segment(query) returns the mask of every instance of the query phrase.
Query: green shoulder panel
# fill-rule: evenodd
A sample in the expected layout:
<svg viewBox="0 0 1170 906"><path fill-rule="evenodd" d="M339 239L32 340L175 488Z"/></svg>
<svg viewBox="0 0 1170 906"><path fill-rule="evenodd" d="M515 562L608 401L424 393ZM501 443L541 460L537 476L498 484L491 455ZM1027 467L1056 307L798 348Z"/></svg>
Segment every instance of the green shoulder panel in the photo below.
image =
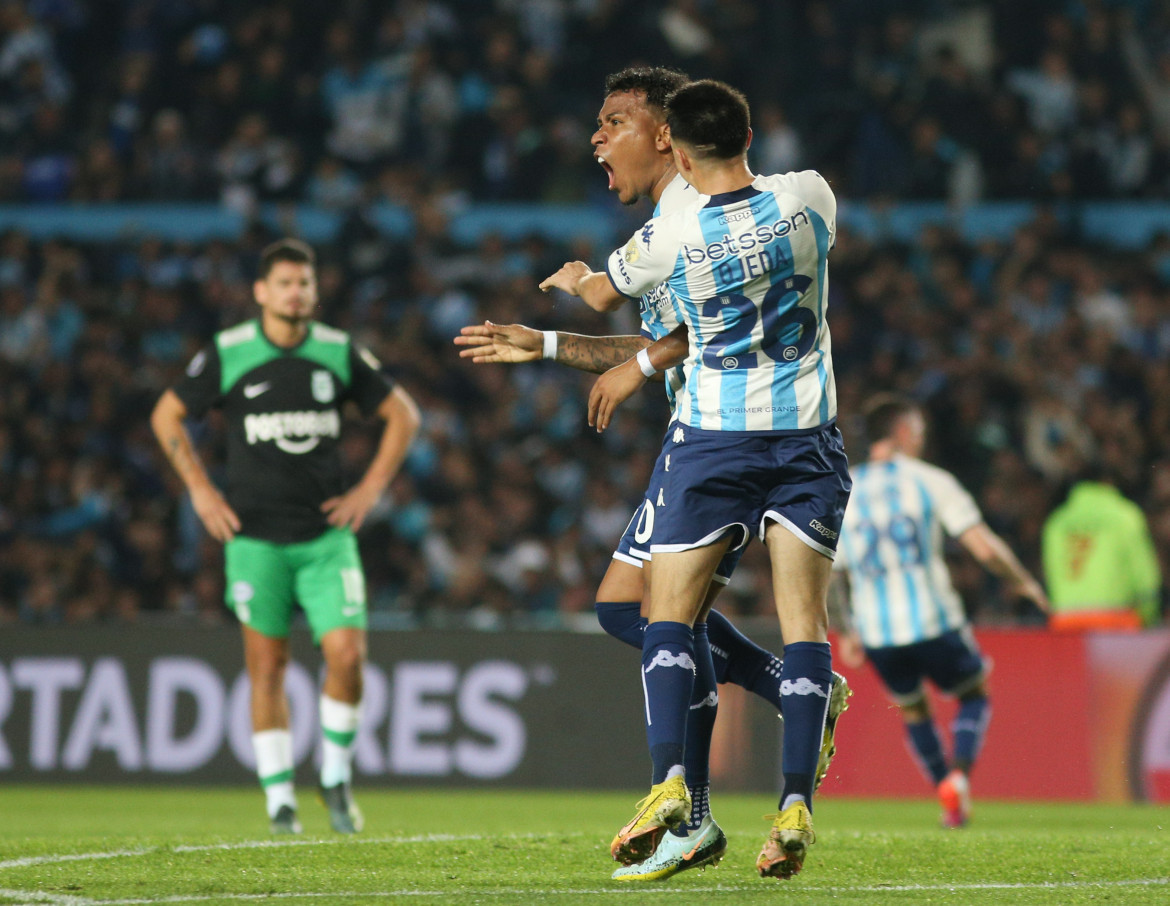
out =
<svg viewBox="0 0 1170 906"><path fill-rule="evenodd" d="M314 362L333 372L345 387L349 387L352 378L349 354L350 338L347 332L315 322L311 326L309 335L305 342L295 350L294 355Z"/></svg>
<svg viewBox="0 0 1170 906"><path fill-rule="evenodd" d="M246 374L270 360L277 357L278 353L262 336L258 320L252 320L220 332L214 337L221 361L220 392L225 394Z"/></svg>

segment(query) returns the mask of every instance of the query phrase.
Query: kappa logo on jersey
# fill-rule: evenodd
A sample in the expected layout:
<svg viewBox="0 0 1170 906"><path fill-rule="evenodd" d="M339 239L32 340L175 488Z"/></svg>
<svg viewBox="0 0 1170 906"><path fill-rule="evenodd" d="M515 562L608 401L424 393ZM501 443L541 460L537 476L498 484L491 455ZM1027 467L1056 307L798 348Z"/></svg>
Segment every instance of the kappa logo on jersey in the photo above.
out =
<svg viewBox="0 0 1170 906"><path fill-rule="evenodd" d="M315 370L311 376L311 390L313 398L320 403L331 403L335 396L335 389L332 374L326 370Z"/></svg>
<svg viewBox="0 0 1170 906"><path fill-rule="evenodd" d="M308 411L254 414L247 415L243 421L247 442L250 446L260 442L274 442L278 448L287 453L299 455L309 452L319 444L321 437L339 438L341 430L340 416L336 410Z"/></svg>
<svg viewBox="0 0 1170 906"><path fill-rule="evenodd" d="M780 689L782 695L817 695L827 699L829 698L829 693L821 689L821 687L806 677L802 677L794 682L790 680L784 680L781 682Z"/></svg>
<svg viewBox="0 0 1170 906"><path fill-rule="evenodd" d="M653 234L653 222L647 222L641 231L642 242L649 248L652 234Z"/></svg>
<svg viewBox="0 0 1170 906"><path fill-rule="evenodd" d="M249 384L244 386L243 390L243 394L246 399L254 399L270 389L271 385L270 380L256 384Z"/></svg>
<svg viewBox="0 0 1170 906"><path fill-rule="evenodd" d="M676 428L673 437L673 442L677 444L684 442L685 438L683 428L680 426Z"/></svg>
<svg viewBox="0 0 1170 906"><path fill-rule="evenodd" d="M645 667L644 673L648 673L657 667L679 667L693 671L696 669L694 661L688 653L682 652L676 655L664 650L659 650L649 665Z"/></svg>

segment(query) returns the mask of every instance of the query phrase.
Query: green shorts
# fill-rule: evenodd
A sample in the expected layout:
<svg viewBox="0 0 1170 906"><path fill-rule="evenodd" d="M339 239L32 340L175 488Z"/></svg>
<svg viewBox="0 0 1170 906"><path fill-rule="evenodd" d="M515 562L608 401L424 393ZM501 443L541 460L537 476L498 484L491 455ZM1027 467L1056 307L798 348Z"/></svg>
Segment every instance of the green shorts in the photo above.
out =
<svg viewBox="0 0 1170 906"><path fill-rule="evenodd" d="M266 636L285 639L289 634L295 605L299 602L306 615L316 643L330 630L345 627L365 629L367 625L367 603L364 577L355 536L349 528L332 528L309 542L281 544L238 535L225 545L226 602L243 624Z"/></svg>

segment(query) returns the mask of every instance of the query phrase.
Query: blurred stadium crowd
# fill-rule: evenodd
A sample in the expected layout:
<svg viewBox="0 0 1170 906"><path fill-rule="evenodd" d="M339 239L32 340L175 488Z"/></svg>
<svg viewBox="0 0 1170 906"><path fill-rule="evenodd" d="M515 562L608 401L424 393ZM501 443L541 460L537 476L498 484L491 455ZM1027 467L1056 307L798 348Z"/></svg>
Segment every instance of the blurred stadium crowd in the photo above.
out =
<svg viewBox="0 0 1170 906"><path fill-rule="evenodd" d="M0 4L0 202L216 200L248 214L259 201L302 201L350 213L336 242L319 248L323 320L354 331L421 402L425 427L404 471L361 536L375 625L593 624L592 593L648 476L666 421L665 401L651 388L600 438L584 422L589 377L553 365L469 366L450 343L461 326L486 319L587 333L634 333L631 313L605 318L534 287L569 257L599 263L609 248L532 236L513 243L491 234L469 247L451 238L446 217L468 199L586 202L614 212L616 244L633 221L620 215L587 148L606 73L640 59L726 79L746 89L756 111L755 169L767 172L816 165L844 198L1170 198L1170 13L1163 4L1083 2L815 2L546 0L341 2L3 0ZM1092 245L1046 209L1015 234L977 241L931 226L912 244L868 240L842 225L833 264L831 321L843 431L855 459L863 454L855 413L872 389L901 389L926 402L934 421L930 455L974 490L988 520L1039 574L1039 526L1085 463L1104 464L1149 515L1165 574L1170 576L1170 239L1125 252ZM177 614L212 623L225 620L219 548L205 536L145 421L156 398L214 331L254 315L250 288L257 252L274 235L254 225L237 242L173 243L146 236L105 241L36 240L13 229L0 235L0 620L50 624ZM969 560L957 559L954 575L979 624L1033 621ZM722 606L743 613L769 613L768 572L757 552L745 559ZM384 200L408 207L415 223L409 238L387 237L361 216L362 206ZM355 476L371 455L374 434L358 427L344 449ZM195 435L215 463L215 421Z"/></svg>
<svg viewBox="0 0 1170 906"><path fill-rule="evenodd" d="M758 166L773 173L815 163L845 198L1170 197L1170 8L1149 0L774 0L492 0L349 0L334 4L302 0L5 0L0 6L0 201L219 199L245 209L257 200L304 200L342 208L378 196L395 199L420 178L456 185L477 197L563 201L597 192L586 144L604 75L639 59L668 64L739 85L754 102Z"/></svg>

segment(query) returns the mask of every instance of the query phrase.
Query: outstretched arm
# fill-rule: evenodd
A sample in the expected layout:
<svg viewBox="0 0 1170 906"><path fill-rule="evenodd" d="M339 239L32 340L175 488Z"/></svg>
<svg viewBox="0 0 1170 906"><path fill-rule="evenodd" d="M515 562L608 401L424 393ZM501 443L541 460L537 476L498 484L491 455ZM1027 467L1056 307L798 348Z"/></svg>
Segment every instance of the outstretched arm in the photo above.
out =
<svg viewBox="0 0 1170 906"><path fill-rule="evenodd" d="M987 570L1008 583L1013 592L1031 601L1045 614L1050 610L1049 602L1042 586L1020 562L1004 541L985 523L981 522L963 532L957 539Z"/></svg>
<svg viewBox="0 0 1170 906"><path fill-rule="evenodd" d="M168 389L158 401L151 415L151 426L164 452L188 489L196 512L209 534L221 542L229 541L240 530L241 524L238 517L211 481L197 453L183 424L188 408L173 390Z"/></svg>
<svg viewBox="0 0 1170 906"><path fill-rule="evenodd" d="M321 506L331 526L347 526L357 531L390 482L398 472L417 433L421 420L417 404L404 388L397 384L379 406L377 413L385 422L378 449L359 483L345 494L325 501Z"/></svg>
<svg viewBox="0 0 1170 906"><path fill-rule="evenodd" d="M472 325L461 328L460 335L454 338L454 344L465 347L459 355L478 364L531 362L544 358L549 344L545 335L549 333L518 324L499 325L486 320L483 325ZM600 374L636 355L639 350L649 345L651 341L641 335L591 336L556 331L553 360L578 370Z"/></svg>
<svg viewBox="0 0 1170 906"><path fill-rule="evenodd" d="M606 430L616 408L640 388L649 376L664 372L685 360L689 350L689 340L686 325L682 323L670 333L651 344L622 364L610 369L597 380L591 390L588 407L588 423L600 432Z"/></svg>
<svg viewBox="0 0 1170 906"><path fill-rule="evenodd" d="M566 262L556 273L539 283L539 287L544 293L554 288L563 290L571 295L580 297L589 307L600 312L609 312L617 309L629 299L616 290L605 272L593 272L583 261Z"/></svg>

